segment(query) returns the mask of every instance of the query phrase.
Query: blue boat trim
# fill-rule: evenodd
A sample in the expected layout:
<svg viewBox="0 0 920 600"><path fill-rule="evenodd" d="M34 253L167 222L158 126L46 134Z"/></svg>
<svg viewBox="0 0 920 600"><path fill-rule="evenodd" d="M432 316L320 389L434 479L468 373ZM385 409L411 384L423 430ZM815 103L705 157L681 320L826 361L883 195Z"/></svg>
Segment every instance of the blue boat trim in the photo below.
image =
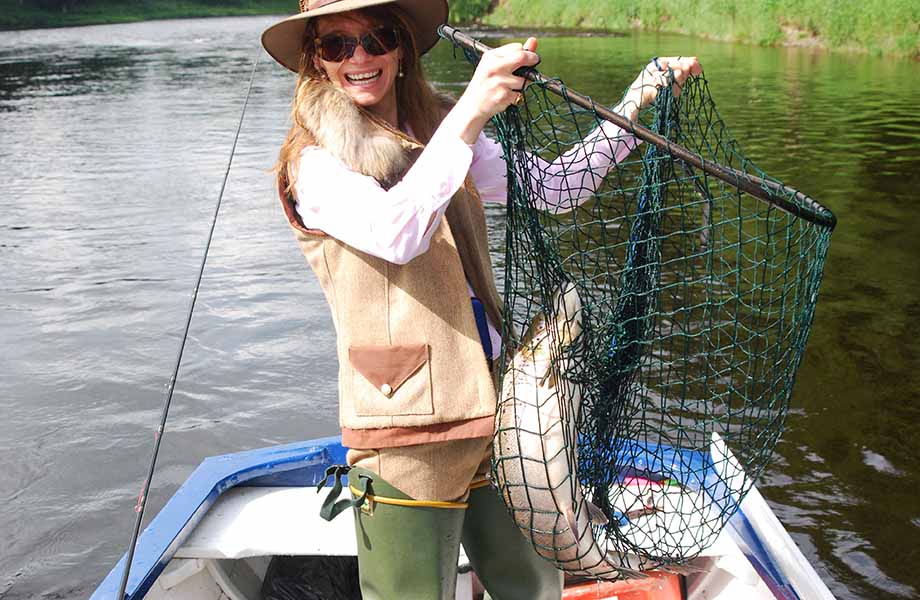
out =
<svg viewBox="0 0 920 600"><path fill-rule="evenodd" d="M744 511L742 503L742 510L737 511L729 521L729 525L734 535L734 540L767 587L777 600L802 600L793 585L783 573L771 551L762 542Z"/></svg>
<svg viewBox="0 0 920 600"><path fill-rule="evenodd" d="M225 491L237 486L310 486L322 481L327 466L344 463L346 450L341 444L341 438L337 436L207 458L197 468L144 530L138 540L125 597L130 600L143 598L157 578L203 517ZM127 558L123 556L91 596L91 600L115 600Z"/></svg>
<svg viewBox="0 0 920 600"><path fill-rule="evenodd" d="M144 597L163 570L197 525L224 492L236 486L258 487L265 486L304 487L317 485L324 477L327 466L345 463L346 448L341 445L341 437L337 436L206 458L144 530L139 538L125 596L125 600L138 600ZM706 489L712 500L721 503L732 497L726 490L717 490L719 480L709 454L631 442L627 455L631 456L634 468L657 472L670 472L679 478L682 485L697 489ZM743 503L729 521L734 537L752 565L778 600L801 600L769 551L763 544L743 510ZM124 568L126 554L119 561L91 596L91 600L115 600Z"/></svg>

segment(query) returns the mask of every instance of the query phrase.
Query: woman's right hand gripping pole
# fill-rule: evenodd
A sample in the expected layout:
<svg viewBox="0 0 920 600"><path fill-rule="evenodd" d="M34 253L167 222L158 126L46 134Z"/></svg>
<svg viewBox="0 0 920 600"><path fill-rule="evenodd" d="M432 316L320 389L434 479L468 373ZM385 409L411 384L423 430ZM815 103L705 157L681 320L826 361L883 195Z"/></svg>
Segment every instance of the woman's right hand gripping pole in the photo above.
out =
<svg viewBox="0 0 920 600"><path fill-rule="evenodd" d="M537 46L537 40L531 36L524 44L512 43L492 49L484 53L464 93L442 122L439 131L449 132L457 135L468 144L473 145L482 129L491 117L501 112L517 100L525 85L525 79L512 73L520 67L538 65L539 58L535 51Z"/></svg>

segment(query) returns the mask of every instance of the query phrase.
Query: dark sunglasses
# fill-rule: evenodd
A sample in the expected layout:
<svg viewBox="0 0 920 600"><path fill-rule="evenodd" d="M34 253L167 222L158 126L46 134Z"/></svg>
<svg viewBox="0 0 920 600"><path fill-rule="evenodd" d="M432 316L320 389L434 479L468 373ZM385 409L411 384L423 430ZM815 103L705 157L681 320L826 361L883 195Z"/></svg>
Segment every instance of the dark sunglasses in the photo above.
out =
<svg viewBox="0 0 920 600"><path fill-rule="evenodd" d="M359 43L368 54L376 56L383 55L397 48L400 40L396 29L392 27L380 27L374 29L358 38L339 34L329 34L315 40L316 45L319 49L321 58L328 62L339 62L352 57Z"/></svg>

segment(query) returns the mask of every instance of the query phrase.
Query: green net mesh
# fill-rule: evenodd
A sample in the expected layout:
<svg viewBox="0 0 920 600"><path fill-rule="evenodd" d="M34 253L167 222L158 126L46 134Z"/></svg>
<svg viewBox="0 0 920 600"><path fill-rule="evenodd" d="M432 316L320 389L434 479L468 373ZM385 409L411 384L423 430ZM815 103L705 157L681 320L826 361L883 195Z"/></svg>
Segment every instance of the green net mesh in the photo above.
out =
<svg viewBox="0 0 920 600"><path fill-rule="evenodd" d="M504 285L505 349L494 444L493 479L518 525L540 554L570 573L608 579L635 576L652 567L677 569L712 544L768 460L784 426L794 379L809 333L834 220L831 213L803 195L768 177L745 157L720 118L703 76L689 79L678 97L663 87L654 105L641 112L640 124L703 160L738 170L734 177L719 178L679 157L673 146L643 143L608 171L609 158L633 139L605 122L597 107L577 105L562 81L542 78L526 87L525 100L492 120L508 164L507 248ZM474 63L477 53L450 35ZM742 190L759 188L758 198Z"/></svg>

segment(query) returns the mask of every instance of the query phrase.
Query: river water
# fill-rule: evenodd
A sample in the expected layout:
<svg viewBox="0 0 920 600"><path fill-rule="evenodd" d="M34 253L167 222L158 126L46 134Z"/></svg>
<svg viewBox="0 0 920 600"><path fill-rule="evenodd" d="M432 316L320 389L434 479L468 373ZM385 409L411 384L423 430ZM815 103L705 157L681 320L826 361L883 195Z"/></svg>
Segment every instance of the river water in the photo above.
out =
<svg viewBox="0 0 920 600"><path fill-rule="evenodd" d="M40 31L0 32L0 505L0 599L87 597L126 548L134 518L133 505L143 477L209 220L229 153L260 32L272 19L263 17L159 22ZM562 74L571 86L610 104L651 55L699 54L719 108L745 152L765 170L816 197L839 215L813 331L798 379L786 432L759 487L837 598L846 599L920 598L920 439L914 429L920 421L920 344L913 324L920 319L920 220L915 204L920 183L920 63L795 49L766 49L648 34L616 37L547 37L542 40L543 72ZM331 434L337 430L332 326L318 285L308 272L275 199L269 170L285 131L293 78L262 54L181 371L148 511L152 515L205 456ZM442 43L427 60L431 78L448 89L459 89L470 69Z"/></svg>

